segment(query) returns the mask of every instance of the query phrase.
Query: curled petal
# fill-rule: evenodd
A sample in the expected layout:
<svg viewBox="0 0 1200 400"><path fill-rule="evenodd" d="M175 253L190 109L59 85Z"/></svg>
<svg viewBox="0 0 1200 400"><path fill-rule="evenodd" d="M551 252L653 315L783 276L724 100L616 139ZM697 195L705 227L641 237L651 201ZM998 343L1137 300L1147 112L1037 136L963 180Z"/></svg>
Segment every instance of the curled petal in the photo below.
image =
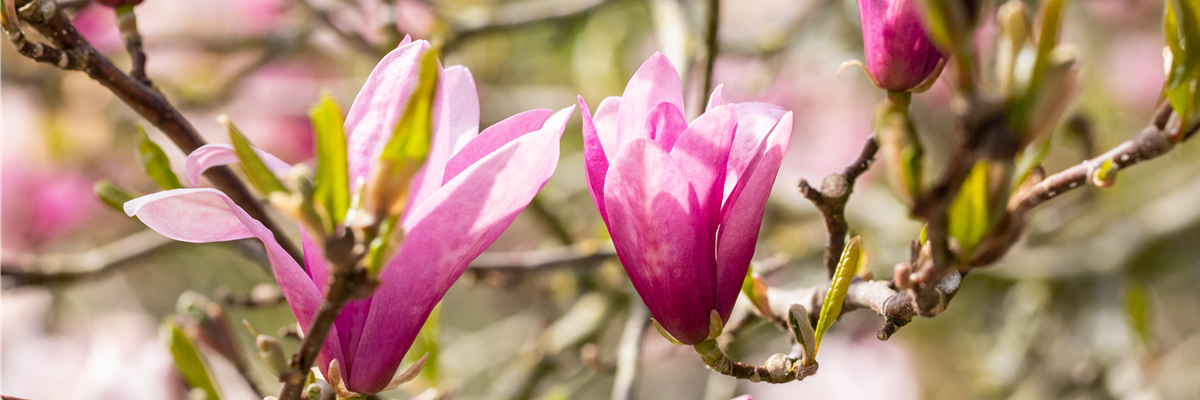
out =
<svg viewBox="0 0 1200 400"><path fill-rule="evenodd" d="M520 113L499 122L486 129L463 147L447 162L442 183L450 181L464 170L492 152L521 136L540 129L554 111L546 109L538 109Z"/></svg>
<svg viewBox="0 0 1200 400"><path fill-rule="evenodd" d="M630 80L622 96L617 115L616 147L605 146L606 149L615 149L611 152L615 156L619 149L632 140L641 136L644 121L649 111L660 103L667 102L675 105L678 109L683 110L684 105L681 82L678 73L667 57L660 53L655 53L638 69Z"/></svg>
<svg viewBox="0 0 1200 400"><path fill-rule="evenodd" d="M723 198L727 199L735 186L747 171L750 160L758 154L762 144L776 126L787 111L781 107L765 103L749 102L737 104L737 128L731 148L727 169L728 176L725 180Z"/></svg>
<svg viewBox="0 0 1200 400"><path fill-rule="evenodd" d="M792 130L792 113L788 112L780 120L747 167L748 173L744 175L732 192L722 211L721 224L717 240L717 268L718 272L716 309L726 322L736 300L754 252L766 203L788 145Z"/></svg>
<svg viewBox="0 0 1200 400"><path fill-rule="evenodd" d="M185 159L185 173L189 182L193 186L199 186L199 178L208 168L240 162L233 146L226 144L209 144L196 149ZM278 176L283 177L291 170L292 166L265 151L255 148L255 152L271 172Z"/></svg>
<svg viewBox="0 0 1200 400"><path fill-rule="evenodd" d="M652 139L659 143L663 148L669 152L674 146L679 138L688 127L688 125L682 111L674 105L668 102L662 102L650 110L646 117L643 129L643 134L639 136Z"/></svg>
<svg viewBox="0 0 1200 400"><path fill-rule="evenodd" d="M604 203L603 192L605 178L609 165L609 159L603 146L596 122L583 98L579 95L578 100L582 115L582 136L584 144L585 170L585 175L588 181L589 192L602 219L607 223L607 214ZM608 97L601 104L601 108L612 99L616 99L611 103L619 103L619 98ZM620 149L612 149L614 153ZM597 116L601 115L598 110Z"/></svg>
<svg viewBox="0 0 1200 400"><path fill-rule="evenodd" d="M560 111L546 121L541 130L523 135L484 157L463 171L414 209L404 223L406 235L395 256L379 275L383 283L374 294L348 387L361 393L375 393L387 386L416 335L433 308L471 261L495 241L548 180L558 162L560 136L572 111L573 107Z"/></svg>
<svg viewBox="0 0 1200 400"><path fill-rule="evenodd" d="M719 84L713 91L710 96L709 101L706 107L706 112L717 106L722 105L723 89L723 84Z"/></svg>
<svg viewBox="0 0 1200 400"><path fill-rule="evenodd" d="M618 112L621 105L621 97L614 96L605 98L600 104L597 109L595 115L590 117L600 143L602 144L605 153L609 162L616 156L620 149L620 145L617 134L618 129L617 120Z"/></svg>
<svg viewBox="0 0 1200 400"><path fill-rule="evenodd" d="M251 217L223 193L215 189L199 188L169 190L144 196L127 202L124 207L128 215L137 217L150 228L174 240L197 243L216 242L255 237L264 244L268 258L277 281L300 325L307 327L319 307L322 297L318 289L296 262L276 241L272 232L259 222ZM336 332L332 332L331 337L324 345L321 354L341 358L342 352L339 342L331 338L336 337Z"/></svg>
<svg viewBox="0 0 1200 400"><path fill-rule="evenodd" d="M709 313L712 309L713 281L696 272L702 261L701 230L691 208L694 198L687 174L681 165L657 143L649 139L640 138L632 141L621 150L611 166L604 191L610 231L617 253L633 284L658 323L673 337L685 344L696 344L706 339L709 332Z"/></svg>

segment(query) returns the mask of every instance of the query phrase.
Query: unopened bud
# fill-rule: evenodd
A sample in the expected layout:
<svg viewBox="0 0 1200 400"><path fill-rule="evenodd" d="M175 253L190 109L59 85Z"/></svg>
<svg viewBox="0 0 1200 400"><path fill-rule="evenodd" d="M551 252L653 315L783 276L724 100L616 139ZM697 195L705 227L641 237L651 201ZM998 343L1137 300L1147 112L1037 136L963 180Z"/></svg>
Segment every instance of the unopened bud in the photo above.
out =
<svg viewBox="0 0 1200 400"><path fill-rule="evenodd" d="M912 286L912 267L907 263L897 263L894 269L893 281L897 289L906 290Z"/></svg>
<svg viewBox="0 0 1200 400"><path fill-rule="evenodd" d="M259 356L264 362L270 371L277 376L288 368L288 363L282 345L278 339L270 336L259 334L256 339L256 346L259 352Z"/></svg>
<svg viewBox="0 0 1200 400"><path fill-rule="evenodd" d="M322 390L319 384L314 383L307 386L305 393L305 398L309 400L317 400L321 399Z"/></svg>

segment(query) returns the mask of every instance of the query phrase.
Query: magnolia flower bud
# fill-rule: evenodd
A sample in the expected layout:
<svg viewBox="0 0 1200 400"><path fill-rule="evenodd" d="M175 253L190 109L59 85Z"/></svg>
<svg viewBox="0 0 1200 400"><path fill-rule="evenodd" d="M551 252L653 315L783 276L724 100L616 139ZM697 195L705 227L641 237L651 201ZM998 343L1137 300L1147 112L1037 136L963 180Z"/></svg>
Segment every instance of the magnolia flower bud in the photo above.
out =
<svg viewBox="0 0 1200 400"><path fill-rule="evenodd" d="M256 345L260 357L273 374L278 375L283 371L287 370L288 364L281 342L276 338L266 335L259 334L256 339Z"/></svg>
<svg viewBox="0 0 1200 400"><path fill-rule="evenodd" d="M943 56L934 45L921 23L918 7L914 0L858 0L859 12L862 29L867 68L877 87L892 91L908 91L919 88L928 80L936 79Z"/></svg>

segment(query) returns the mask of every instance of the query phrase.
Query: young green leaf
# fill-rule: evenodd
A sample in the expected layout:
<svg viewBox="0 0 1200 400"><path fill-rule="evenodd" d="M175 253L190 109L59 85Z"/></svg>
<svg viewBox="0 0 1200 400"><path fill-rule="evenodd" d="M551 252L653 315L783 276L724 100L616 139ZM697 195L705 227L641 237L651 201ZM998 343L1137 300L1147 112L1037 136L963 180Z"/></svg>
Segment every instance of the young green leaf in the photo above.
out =
<svg viewBox="0 0 1200 400"><path fill-rule="evenodd" d="M1151 340L1150 321L1151 308L1145 287L1134 281L1127 282L1125 290L1125 305L1127 316L1131 325L1141 341L1145 345L1149 345Z"/></svg>
<svg viewBox="0 0 1200 400"><path fill-rule="evenodd" d="M972 251L979 243L990 229L989 209L988 202L990 181L988 165L987 161L980 161L973 167L949 210L949 235L958 240L964 256L970 255Z"/></svg>
<svg viewBox="0 0 1200 400"><path fill-rule="evenodd" d="M793 332L793 335L797 341L804 349L803 360L802 366L809 366L815 364L816 341L814 330L811 324L807 310L801 304L793 304L789 310L788 319L788 323Z"/></svg>
<svg viewBox="0 0 1200 400"><path fill-rule="evenodd" d="M813 353L814 358L819 348L824 332L828 330L841 313L842 305L857 268L860 252L860 237L856 236L847 243L832 280L831 285L824 299L815 333L815 343Z"/></svg>
<svg viewBox="0 0 1200 400"><path fill-rule="evenodd" d="M123 204L138 196L106 180L101 180L96 182L93 189L98 198L109 207L123 214L124 214Z"/></svg>
<svg viewBox="0 0 1200 400"><path fill-rule="evenodd" d="M163 189L168 190L183 188L178 178L171 169L169 160L164 151L157 144L150 140L146 132L142 126L138 125L136 128L140 136L139 151L139 158L147 174Z"/></svg>
<svg viewBox="0 0 1200 400"><path fill-rule="evenodd" d="M289 193L287 189L265 164L251 146L244 136L227 117L221 116L220 121L228 130L231 142L240 160L244 171L253 185L263 193L268 195L275 192Z"/></svg>
<svg viewBox="0 0 1200 400"><path fill-rule="evenodd" d="M340 223L347 213L350 201L346 139L342 111L328 94L323 94L319 103L310 109L310 116L313 126L316 142L317 162L315 200L321 204L326 212L331 223L335 226Z"/></svg>
<svg viewBox="0 0 1200 400"><path fill-rule="evenodd" d="M402 214L408 195L409 185L413 177L423 164L430 151L432 135L432 107L438 79L438 68L435 50L430 50L423 56L418 84L411 97L403 114L395 127L393 134L382 151L380 157L372 170L367 189L366 207L377 219Z"/></svg>
<svg viewBox="0 0 1200 400"><path fill-rule="evenodd" d="M1200 6L1189 0L1171 0L1166 3L1164 30L1167 45L1171 56L1169 70L1164 90L1167 99L1184 122L1183 127L1189 126L1200 106L1197 100L1197 88L1200 84L1200 51L1195 50L1200 42Z"/></svg>
<svg viewBox="0 0 1200 400"><path fill-rule="evenodd" d="M748 269L747 273L743 281L742 291L749 300L759 314L764 316L768 316L772 315L767 294L767 285L757 274L753 273L753 269Z"/></svg>
<svg viewBox="0 0 1200 400"><path fill-rule="evenodd" d="M191 387L203 390L209 400L220 400L220 395L215 382L201 354L194 343L184 332L181 326L174 321L168 320L161 327L160 336L169 349L174 359L176 367Z"/></svg>

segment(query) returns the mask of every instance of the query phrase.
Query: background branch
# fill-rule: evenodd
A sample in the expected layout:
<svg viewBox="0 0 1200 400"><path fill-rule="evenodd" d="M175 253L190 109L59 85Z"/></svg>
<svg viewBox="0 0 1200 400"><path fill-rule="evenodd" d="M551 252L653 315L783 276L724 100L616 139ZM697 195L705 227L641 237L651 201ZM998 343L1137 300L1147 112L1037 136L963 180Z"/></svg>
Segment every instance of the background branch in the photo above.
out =
<svg viewBox="0 0 1200 400"><path fill-rule="evenodd" d="M828 277L832 277L845 246L845 238L849 228L845 218L845 206L853 192L854 185L859 177L868 170L875 160L879 148L878 143L874 137L869 137L857 158L839 174L835 173L828 176L823 180L820 189L813 188L806 180L801 179L798 184L801 194L812 202L824 217L827 234L827 242L824 262Z"/></svg>

